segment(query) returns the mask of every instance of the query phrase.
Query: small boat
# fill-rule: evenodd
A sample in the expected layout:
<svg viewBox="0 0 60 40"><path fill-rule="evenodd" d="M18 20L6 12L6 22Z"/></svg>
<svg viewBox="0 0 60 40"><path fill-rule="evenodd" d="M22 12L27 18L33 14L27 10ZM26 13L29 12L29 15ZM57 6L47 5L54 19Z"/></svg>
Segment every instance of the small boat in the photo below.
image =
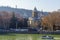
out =
<svg viewBox="0 0 60 40"><path fill-rule="evenodd" d="M55 39L51 36L42 36L42 39Z"/></svg>

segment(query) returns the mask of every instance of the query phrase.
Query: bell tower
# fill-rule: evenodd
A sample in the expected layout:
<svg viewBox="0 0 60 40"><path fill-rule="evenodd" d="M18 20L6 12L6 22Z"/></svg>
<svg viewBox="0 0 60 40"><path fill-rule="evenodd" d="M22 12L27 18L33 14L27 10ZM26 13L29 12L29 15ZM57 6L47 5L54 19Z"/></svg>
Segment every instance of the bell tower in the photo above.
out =
<svg viewBox="0 0 60 40"><path fill-rule="evenodd" d="M38 18L38 13L36 8L36 6L32 12L32 17L34 18Z"/></svg>
<svg viewBox="0 0 60 40"><path fill-rule="evenodd" d="M37 28L39 26L40 22L39 15L38 17L38 12L35 6L34 9L32 12L32 17L29 17L28 24L30 28Z"/></svg>

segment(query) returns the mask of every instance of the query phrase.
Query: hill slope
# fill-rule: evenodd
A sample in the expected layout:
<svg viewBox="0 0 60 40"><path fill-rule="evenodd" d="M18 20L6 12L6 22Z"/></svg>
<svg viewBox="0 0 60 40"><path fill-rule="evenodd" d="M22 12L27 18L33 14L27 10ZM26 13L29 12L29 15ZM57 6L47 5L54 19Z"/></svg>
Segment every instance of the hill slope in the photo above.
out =
<svg viewBox="0 0 60 40"><path fill-rule="evenodd" d="M23 16L24 17L30 17L32 13L32 10L22 9L15 8L7 7L0 7L0 11L4 11L13 12L14 10L14 12L19 14ZM49 13L47 12L43 12L43 16L44 15L47 15ZM42 12L41 11L38 11L38 12L41 16Z"/></svg>

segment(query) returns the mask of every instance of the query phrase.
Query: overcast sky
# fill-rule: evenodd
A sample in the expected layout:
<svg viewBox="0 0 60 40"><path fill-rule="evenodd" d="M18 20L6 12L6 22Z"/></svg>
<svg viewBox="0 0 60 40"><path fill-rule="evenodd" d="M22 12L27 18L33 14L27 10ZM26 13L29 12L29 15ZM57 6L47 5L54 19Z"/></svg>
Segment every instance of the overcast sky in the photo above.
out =
<svg viewBox="0 0 60 40"><path fill-rule="evenodd" d="M60 9L60 0L0 0L0 6L9 6L15 8L17 4L17 8L21 8L33 10L36 5L37 10L39 10L39 11L43 9L43 11L51 11L55 10Z"/></svg>

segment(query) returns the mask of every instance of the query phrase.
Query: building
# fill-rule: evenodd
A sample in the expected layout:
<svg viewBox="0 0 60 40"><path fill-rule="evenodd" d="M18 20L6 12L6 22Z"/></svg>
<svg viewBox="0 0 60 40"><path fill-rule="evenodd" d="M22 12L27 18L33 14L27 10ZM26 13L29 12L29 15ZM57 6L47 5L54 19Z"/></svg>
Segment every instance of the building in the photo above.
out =
<svg viewBox="0 0 60 40"><path fill-rule="evenodd" d="M36 6L32 12L32 17L29 17L28 20L28 24L30 28L35 28L39 27L40 21L40 17L38 16L38 12L36 8Z"/></svg>

